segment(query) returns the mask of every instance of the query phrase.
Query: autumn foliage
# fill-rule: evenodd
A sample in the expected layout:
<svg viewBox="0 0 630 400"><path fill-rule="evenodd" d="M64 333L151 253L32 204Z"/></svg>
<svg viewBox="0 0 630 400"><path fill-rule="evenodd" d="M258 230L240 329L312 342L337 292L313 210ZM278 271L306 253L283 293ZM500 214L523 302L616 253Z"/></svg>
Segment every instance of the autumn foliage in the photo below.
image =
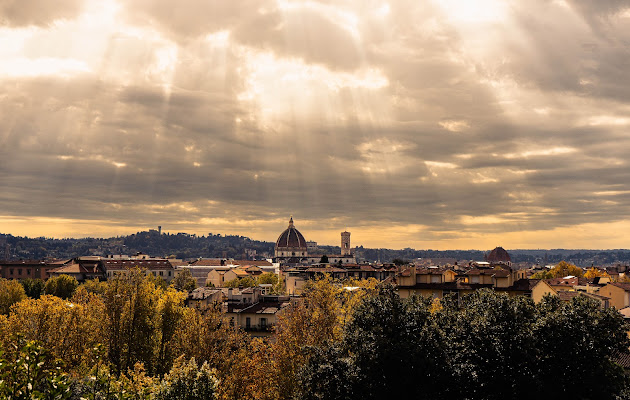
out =
<svg viewBox="0 0 630 400"><path fill-rule="evenodd" d="M253 338L227 321L219 305L203 312L184 306L184 293L136 270L107 282L90 281L75 288L67 299L45 294L38 298L26 298L16 285L0 280L0 297L5 303L6 315L0 315L0 373L5 377L0 392L28 386L28 377L11 373L10 362L32 371L29 360L41 360L38 378L31 390L50 390L55 399L77 398L92 399L254 399L258 400L388 398L467 398L472 399L545 397L545 393L555 397L612 398L625 389L627 383L620 368L610 360L613 352L623 352L629 344L622 318L612 310L602 310L582 296L567 304L551 297L536 305L529 299L479 291L458 301L447 297L439 301L418 297L402 300L392 287L379 286L375 280L346 282L342 285L327 278L310 282L303 297L293 299L291 306L281 312L272 339Z"/></svg>

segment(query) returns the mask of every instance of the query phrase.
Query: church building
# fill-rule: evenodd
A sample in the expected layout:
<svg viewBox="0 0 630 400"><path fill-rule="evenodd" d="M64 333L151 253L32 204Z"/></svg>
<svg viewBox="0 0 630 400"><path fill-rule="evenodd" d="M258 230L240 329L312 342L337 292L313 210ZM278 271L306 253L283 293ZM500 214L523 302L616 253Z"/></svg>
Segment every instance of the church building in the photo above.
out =
<svg viewBox="0 0 630 400"><path fill-rule="evenodd" d="M274 254L277 261L289 263L299 263L308 256L307 245L306 241L301 233L295 228L292 216L291 216L288 227L279 237L276 242Z"/></svg>
<svg viewBox="0 0 630 400"><path fill-rule="evenodd" d="M274 253L276 262L287 264L304 264L309 265L319 263L322 258L322 254L309 256L308 249L308 243L300 232L294 226L293 218L291 216L288 228L283 231L276 242ZM341 255L326 255L329 264L356 264L356 259L352 253L350 245L350 232L345 231L341 233Z"/></svg>

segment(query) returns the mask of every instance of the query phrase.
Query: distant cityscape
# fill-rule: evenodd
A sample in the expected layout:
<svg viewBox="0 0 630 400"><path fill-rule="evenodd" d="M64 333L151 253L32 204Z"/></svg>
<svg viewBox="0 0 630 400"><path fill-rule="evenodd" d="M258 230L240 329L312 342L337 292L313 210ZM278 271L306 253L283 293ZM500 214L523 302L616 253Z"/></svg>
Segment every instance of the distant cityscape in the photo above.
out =
<svg viewBox="0 0 630 400"><path fill-rule="evenodd" d="M74 238L56 239L41 237L29 238L0 233L0 259L10 260L29 259L66 259L83 256L131 255L141 253L159 257L192 260L199 258L224 258L261 260L273 257L274 242L253 240L245 236L214 234L200 235L184 233L167 233L158 228L139 232L130 235L107 238ZM508 249L513 263L524 267L535 264L543 265L556 263L564 260L581 267L608 267L630 264L630 249L599 250L595 249ZM358 262L391 262L396 259L411 261L417 259L483 260L485 255L492 249L461 250L403 249L367 248L359 245L351 249ZM340 245L327 245L308 241L310 255L337 254L341 251Z"/></svg>

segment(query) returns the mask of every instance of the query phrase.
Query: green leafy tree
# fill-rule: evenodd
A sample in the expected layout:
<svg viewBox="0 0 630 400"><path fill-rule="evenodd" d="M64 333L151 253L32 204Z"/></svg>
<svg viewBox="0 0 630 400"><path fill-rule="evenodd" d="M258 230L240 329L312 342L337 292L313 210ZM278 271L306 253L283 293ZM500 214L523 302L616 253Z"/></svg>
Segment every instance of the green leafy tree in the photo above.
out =
<svg viewBox="0 0 630 400"><path fill-rule="evenodd" d="M38 299L44 292L44 286L45 284L43 280L38 278L36 279L28 278L21 281L21 283L24 288L25 294L29 297L34 299Z"/></svg>
<svg viewBox="0 0 630 400"><path fill-rule="evenodd" d="M552 272L550 271L539 271L530 276L530 279L552 279L554 276Z"/></svg>
<svg viewBox="0 0 630 400"><path fill-rule="evenodd" d="M320 349L301 373L301 396L306 399L329 398L326 390L333 390L332 398L348 398L381 399L401 395L407 398L422 399L433 399L448 391L450 372L445 361L447 343L443 333L433 319L431 313L432 302L428 298L416 297L402 300L392 287L383 287L378 295L366 298L357 308L353 318L344 329L343 341L335 345L336 349ZM340 374L338 378L333 378L335 388L314 378L316 374Z"/></svg>
<svg viewBox="0 0 630 400"><path fill-rule="evenodd" d="M260 275L257 279L257 283L260 284L270 284L274 285L278 284L279 279L277 275L273 273L269 272Z"/></svg>
<svg viewBox="0 0 630 400"><path fill-rule="evenodd" d="M557 397L583 399L614 399L629 383L621 367L613 362L611 358L612 354L627 354L630 343L627 333L627 327L621 315L613 308L602 310L598 302L583 296L577 296L570 302L563 302L556 296L546 296L537 306L539 315L532 334L537 338L536 347L540 352L537 360L538 384L549 398Z"/></svg>
<svg viewBox="0 0 630 400"><path fill-rule="evenodd" d="M218 382L215 376L215 371L211 369L207 363L205 363L199 367L193 357L186 363L181 356L175 363L172 369L163 378L155 395L155 400L182 400L215 399Z"/></svg>
<svg viewBox="0 0 630 400"><path fill-rule="evenodd" d="M49 295L53 295L59 297L63 299L67 299L71 297L75 290L79 286L78 282L75 278L68 275L61 275L56 277L52 277L47 280L44 287L44 293Z"/></svg>
<svg viewBox="0 0 630 400"><path fill-rule="evenodd" d="M520 296L513 297L490 290L479 290L456 301L447 296L436 305L432 300L421 298L400 299L391 289L382 288L377 296L366 296L355 311L354 317L345 327L342 340L313 344L306 348L308 355L297 353L305 361L299 369L296 397L306 399L398 398L431 399L521 399L544 398L615 399L627 392L628 380L623 371L611 358L613 354L627 354L630 343L622 316L613 309L602 310L598 302L583 296L578 296L570 302L562 302L557 297L549 296L536 306L531 299Z"/></svg>
<svg viewBox="0 0 630 400"><path fill-rule="evenodd" d="M26 341L22 338L18 338L14 347L5 354L0 353L0 398L6 399L25 400L62 400L71 398L70 384L68 376L62 372L61 365L53 360L49 352L44 349L40 344L34 341Z"/></svg>
<svg viewBox="0 0 630 400"><path fill-rule="evenodd" d="M179 272L173 280L172 284L174 285L175 289L182 291L189 292L195 289L197 285L197 281L192 275L191 270L186 268Z"/></svg>
<svg viewBox="0 0 630 400"><path fill-rule="evenodd" d="M6 315L9 314L10 309L12 305L17 303L25 299L26 297L25 291L22 285L16 280L9 280L0 278L0 314Z"/></svg>
<svg viewBox="0 0 630 400"><path fill-rule="evenodd" d="M230 281L224 283L224 287L232 288L245 287L254 287L258 286L258 284L254 278L247 276L246 277L240 278L236 278Z"/></svg>
<svg viewBox="0 0 630 400"><path fill-rule="evenodd" d="M441 322L442 328L448 335L447 357L457 390L455 396L482 399L524 398L531 395L531 389L535 387L537 372L535 362L537 355L536 342L537 338L533 333L537 317L535 306L531 299L520 296L513 298L504 293L497 293L488 289L476 291L464 298L460 309L453 303L444 302L444 309L436 314L437 319L444 318Z"/></svg>

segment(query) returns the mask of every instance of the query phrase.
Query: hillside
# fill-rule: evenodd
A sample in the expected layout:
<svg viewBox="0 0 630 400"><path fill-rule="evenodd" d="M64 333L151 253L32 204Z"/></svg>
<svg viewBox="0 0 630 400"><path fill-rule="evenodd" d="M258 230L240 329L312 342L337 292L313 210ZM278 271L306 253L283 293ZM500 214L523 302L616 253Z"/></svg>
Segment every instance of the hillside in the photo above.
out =
<svg viewBox="0 0 630 400"><path fill-rule="evenodd" d="M167 233L159 234L155 229L126 236L108 238L54 239L41 237L37 238L19 237L7 234L0 234L0 258L16 259L69 258L88 255L135 254L139 252L153 256L191 259L200 257L253 258L267 258L273 255L274 243L254 240L244 236L232 235L198 235L182 233L172 234ZM630 264L630 250L569 250L563 249L509 250L513 262L552 264L565 260L584 267L595 265ZM390 262L395 259L410 260L418 258L453 258L457 260L483 260L487 250L419 250L408 248L402 250L365 248L361 246L353 249L358 260L371 261ZM339 246L320 246L317 254L338 254L340 250Z"/></svg>

